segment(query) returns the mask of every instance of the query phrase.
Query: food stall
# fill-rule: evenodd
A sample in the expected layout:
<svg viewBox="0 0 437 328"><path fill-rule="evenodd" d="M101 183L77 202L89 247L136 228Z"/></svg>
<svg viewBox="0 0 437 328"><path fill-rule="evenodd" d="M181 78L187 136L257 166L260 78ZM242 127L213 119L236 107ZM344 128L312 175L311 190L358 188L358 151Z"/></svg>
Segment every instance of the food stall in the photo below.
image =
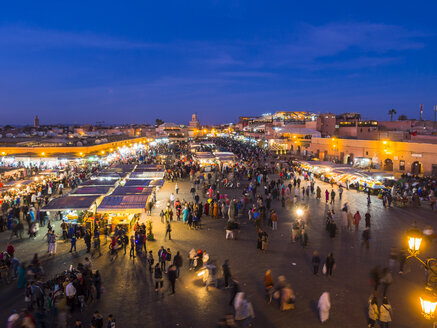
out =
<svg viewBox="0 0 437 328"><path fill-rule="evenodd" d="M378 193L380 190L385 188L385 181L394 179L393 175L386 172L378 171L366 171L351 167L347 165L339 164L335 164L330 162L312 161L301 161L300 164L301 168L317 177L323 181L336 184L348 188L350 187L364 191L370 190L374 193Z"/></svg>
<svg viewBox="0 0 437 328"><path fill-rule="evenodd" d="M216 158L212 153L208 152L196 152L194 156L195 161L199 164L204 171L211 171L212 167L216 166Z"/></svg>
<svg viewBox="0 0 437 328"><path fill-rule="evenodd" d="M234 153L230 152L214 152L214 155L220 166L220 169L223 170L227 167L232 167L235 163L237 158Z"/></svg>
<svg viewBox="0 0 437 328"><path fill-rule="evenodd" d="M134 218L145 212L146 206L152 193L143 193L145 194L127 195L112 195L104 197L97 209L97 213L101 213L103 220L106 224L111 226L111 231L114 231L117 225L125 226L129 230L134 222Z"/></svg>
<svg viewBox="0 0 437 328"><path fill-rule="evenodd" d="M68 196L61 197L53 199L45 206L41 210L49 213L46 214L53 214L51 213L61 212L63 219L69 223L77 224L78 223L82 223L82 219L86 216L87 211L93 212L95 211L102 197L101 195L85 195L87 196L80 195L76 196L72 195L73 196L68 195Z"/></svg>

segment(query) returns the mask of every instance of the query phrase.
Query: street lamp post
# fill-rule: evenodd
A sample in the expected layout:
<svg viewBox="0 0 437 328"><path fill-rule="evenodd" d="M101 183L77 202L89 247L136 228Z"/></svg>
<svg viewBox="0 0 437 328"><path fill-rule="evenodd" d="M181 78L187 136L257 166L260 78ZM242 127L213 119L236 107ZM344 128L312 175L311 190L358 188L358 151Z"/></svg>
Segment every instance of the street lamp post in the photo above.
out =
<svg viewBox="0 0 437 328"><path fill-rule="evenodd" d="M423 316L427 319L430 320L434 318L437 305L437 294L434 288L434 278L437 274L437 260L433 258L428 258L423 260L418 256L422 242L423 236L422 232L415 226L407 231L408 247L409 255L407 259L412 257L419 261L425 268L427 273L427 278L425 290L424 294L420 298L420 302ZM437 322L433 322L433 328L437 328Z"/></svg>

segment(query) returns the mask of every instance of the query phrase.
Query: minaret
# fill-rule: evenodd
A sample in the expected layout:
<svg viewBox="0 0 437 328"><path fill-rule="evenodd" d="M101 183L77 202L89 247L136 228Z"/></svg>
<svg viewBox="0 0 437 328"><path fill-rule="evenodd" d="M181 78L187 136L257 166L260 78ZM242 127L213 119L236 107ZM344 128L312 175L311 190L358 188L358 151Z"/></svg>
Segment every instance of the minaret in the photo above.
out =
<svg viewBox="0 0 437 328"><path fill-rule="evenodd" d="M40 124L39 123L39 119L37 114L34 119L34 126L35 128L39 128Z"/></svg>
<svg viewBox="0 0 437 328"><path fill-rule="evenodd" d="M193 128L199 128L200 126L200 124L197 118L197 114L192 114L192 119L189 124L190 127Z"/></svg>

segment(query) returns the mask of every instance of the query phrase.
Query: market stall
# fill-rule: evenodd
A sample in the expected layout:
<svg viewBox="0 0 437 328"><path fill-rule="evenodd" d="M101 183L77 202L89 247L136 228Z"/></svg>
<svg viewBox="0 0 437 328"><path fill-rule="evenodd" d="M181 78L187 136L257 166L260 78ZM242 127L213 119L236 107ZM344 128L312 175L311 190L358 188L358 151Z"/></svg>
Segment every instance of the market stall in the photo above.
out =
<svg viewBox="0 0 437 328"><path fill-rule="evenodd" d="M299 163L302 169L312 174L323 181L329 183L333 183L348 188L353 188L364 191L370 190L375 193L378 193L378 190L385 188L385 183L389 180L394 179L394 176L381 171L366 171L357 169L347 165L339 164L335 164L330 162L314 161L300 161Z"/></svg>
<svg viewBox="0 0 437 328"><path fill-rule="evenodd" d="M208 152L195 152L194 157L195 161L206 171L210 171L216 164L216 158L212 153Z"/></svg>
<svg viewBox="0 0 437 328"><path fill-rule="evenodd" d="M230 152L214 152L214 155L220 166L221 171L222 170L227 167L232 167L235 163L237 158L234 153Z"/></svg>
<svg viewBox="0 0 437 328"><path fill-rule="evenodd" d="M53 199L45 206L40 211L50 212L48 214L52 212L61 212L63 218L70 223L80 223L88 211L94 212L101 199L101 195L88 195L86 196L66 196Z"/></svg>
<svg viewBox="0 0 437 328"><path fill-rule="evenodd" d="M114 231L116 226L123 226L128 230L130 229L134 221L135 216L145 212L145 209L150 197L150 192L149 194L133 195L112 195L104 197L97 209L97 213L103 214L102 216L103 222L111 227L111 231Z"/></svg>

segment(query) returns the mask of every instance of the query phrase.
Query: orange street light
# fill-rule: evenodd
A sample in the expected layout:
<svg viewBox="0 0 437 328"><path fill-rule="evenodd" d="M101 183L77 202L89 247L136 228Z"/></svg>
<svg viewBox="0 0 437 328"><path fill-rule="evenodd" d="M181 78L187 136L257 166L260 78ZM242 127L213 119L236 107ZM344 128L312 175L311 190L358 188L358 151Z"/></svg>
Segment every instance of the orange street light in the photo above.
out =
<svg viewBox="0 0 437 328"><path fill-rule="evenodd" d="M433 293L431 288L427 287L424 294L420 298L422 314L426 319L430 319L434 318L435 312L437 305L437 298L435 294Z"/></svg>
<svg viewBox="0 0 437 328"><path fill-rule="evenodd" d="M421 231L416 227L415 226L410 229L407 232L408 245L408 249L411 255L417 255L419 252L423 236Z"/></svg>

